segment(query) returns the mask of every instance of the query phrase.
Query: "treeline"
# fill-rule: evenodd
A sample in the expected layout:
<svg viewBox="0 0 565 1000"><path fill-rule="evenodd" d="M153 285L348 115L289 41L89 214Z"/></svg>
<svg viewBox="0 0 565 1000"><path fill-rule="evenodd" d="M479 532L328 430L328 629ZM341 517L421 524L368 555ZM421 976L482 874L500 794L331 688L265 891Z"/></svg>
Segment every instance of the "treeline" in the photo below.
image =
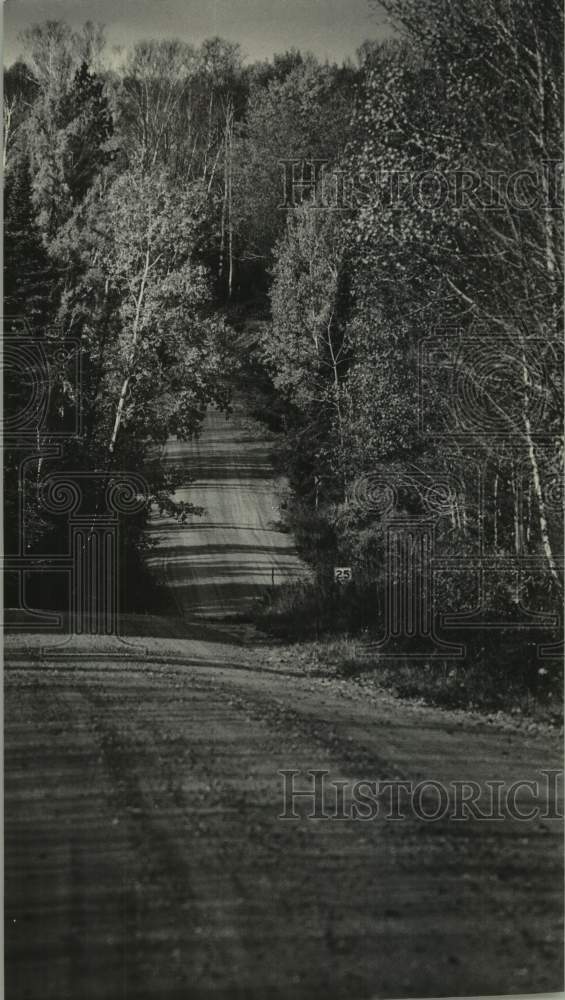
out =
<svg viewBox="0 0 565 1000"><path fill-rule="evenodd" d="M226 313L237 323L253 303L264 312L274 245L284 230L285 218L280 212L279 159L288 153L329 157L345 150L345 125L351 116L356 69L319 64L312 56L293 51L245 66L238 45L214 37L198 47L178 41L141 41L109 68L103 29L89 22L79 31L54 21L33 26L22 35L24 57L4 72L5 260L5 310L7 330L32 336L55 362L47 373L32 369L6 376L7 411L15 413L24 405L29 380L49 379L49 414L30 445L29 434L10 435L6 455L6 534L9 549L16 552L24 534L26 555L64 552L68 548L67 519L45 506L45 477L66 472L80 484L88 512L99 513L109 478L119 472L144 474L150 498L174 515L173 493L182 471L161 465L158 452L171 433L185 439L198 432L208 404L229 408L231 373L240 366ZM125 595L139 594L146 513L125 519ZM60 586L46 575L28 575L27 588L38 606L61 601ZM58 450L60 428L76 425L80 414L81 432ZM17 579L7 576L8 604L19 603ZM84 473L100 472L98 488ZM80 385L76 375L77 347L80 358Z"/></svg>
<svg viewBox="0 0 565 1000"><path fill-rule="evenodd" d="M295 202L275 248L270 295L272 315L256 352L268 377L256 407L281 430L280 461L291 478L295 499L291 520L303 550L317 570L316 586L289 593L269 617L301 624L302 631L368 628L387 638L382 652L407 651L449 659L457 642L467 650L464 670L475 664L499 689L546 690L561 679L560 649L549 642L558 636L562 599L562 10L557 0L417 0L384 2L399 28L396 41L365 46L353 116L339 127L347 142L343 152L336 146L324 171L319 165L316 190L295 185ZM352 566L353 583L347 590L333 585L334 566ZM331 105L322 98L318 121ZM291 143L287 156L300 156Z"/></svg>
<svg viewBox="0 0 565 1000"><path fill-rule="evenodd" d="M526 687L552 683L561 668L537 655L562 602L562 380L562 10L555 0L385 0L398 30L394 41L364 43L354 64L330 65L295 50L249 66L236 45L216 38L195 47L179 42L140 42L114 68L105 67L103 33L91 24L78 34L58 22L39 26L26 33L26 58L5 72L7 313L25 317L37 337L79 339L85 365L81 390L85 437L65 457L72 468L143 468L156 498L166 501L175 482L152 457L169 433L195 434L209 402L228 407L230 386L239 379L256 414L277 433L276 459L293 487L289 518L316 582L287 595L278 613L297 629L372 629L386 637L394 586L409 603L424 594L427 620L396 628L396 645L429 644L428 631L468 646L470 660ZM429 537L408 571L389 547L397 523ZM60 411L76 406L63 371L53 391ZM338 591L332 581L334 565L352 566L353 585ZM38 538L48 530L38 504L28 505ZM26 464L31 499L37 468ZM439 621L449 611L457 616L449 631ZM442 650L432 635L432 655Z"/></svg>

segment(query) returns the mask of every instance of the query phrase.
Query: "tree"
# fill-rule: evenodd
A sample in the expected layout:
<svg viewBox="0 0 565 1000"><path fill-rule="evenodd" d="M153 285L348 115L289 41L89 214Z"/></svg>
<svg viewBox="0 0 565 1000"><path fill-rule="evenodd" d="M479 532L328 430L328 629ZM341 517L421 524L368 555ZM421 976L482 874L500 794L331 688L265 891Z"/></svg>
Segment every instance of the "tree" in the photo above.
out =
<svg viewBox="0 0 565 1000"><path fill-rule="evenodd" d="M327 480L330 468L336 480L332 493L338 493L344 486L345 457L344 446L343 384L349 361L349 344L342 321L342 282L343 244L339 220L334 213L317 213L308 203L290 215L285 235L276 249L271 296L272 323L266 327L262 340L263 355L276 387L300 414L318 441L318 457L311 474L319 477L323 473Z"/></svg>
<svg viewBox="0 0 565 1000"><path fill-rule="evenodd" d="M39 334L45 334L49 319L52 273L36 222L35 212L32 201L32 186L29 159L25 152L21 152L13 161L7 174L4 195L4 250L5 254L4 275L4 308L7 315L24 318L31 329Z"/></svg>
<svg viewBox="0 0 565 1000"><path fill-rule="evenodd" d="M81 266L81 274L65 294L59 318L63 329L80 334L92 364L93 417L92 450L110 458L118 451L128 450L128 441L165 441L171 432L186 437L197 431L209 401L226 402L225 366L220 354L221 325L204 315L210 296L206 270L197 260L201 225L204 217L205 193L200 184L175 188L164 174L127 171L107 187L101 182L63 231L57 247L60 258Z"/></svg>
<svg viewBox="0 0 565 1000"><path fill-rule="evenodd" d="M21 144L22 132L31 108L38 92L37 87L37 82L28 66L22 61L17 61L9 68L4 71L3 104L3 120L4 124L3 147L3 168L6 172L12 150L17 150Z"/></svg>
<svg viewBox="0 0 565 1000"><path fill-rule="evenodd" d="M56 99L61 97L70 88L74 74L83 62L98 69L99 59L105 43L103 27L88 20L79 32L73 31L68 24L60 21L49 20L39 24L33 24L22 33L21 38L26 48L34 75L42 92L48 92Z"/></svg>
<svg viewBox="0 0 565 1000"><path fill-rule="evenodd" d="M350 117L353 106L352 80L345 88L338 84L339 70L334 66L320 66L312 55L303 58L293 57L293 68L280 77L276 76L267 86L258 84L251 90L246 120L237 131L234 172L234 196L238 235L238 256L247 266L265 274L272 262L272 250L284 231L287 212L280 207L284 201L284 184L283 161L297 160L299 173L301 162L317 159L325 161L329 168L338 163L347 143Z"/></svg>
<svg viewBox="0 0 565 1000"><path fill-rule="evenodd" d="M204 40L199 49L177 40L138 42L127 56L122 71L123 80L117 87L117 103L119 111L119 127L125 139L125 147L131 166L149 170L156 167L167 169L172 176L203 180L208 186L212 186L222 146L226 108L230 102L236 114L241 113L244 91L239 46L218 38Z"/></svg>
<svg viewBox="0 0 565 1000"><path fill-rule="evenodd" d="M112 132L111 116L101 80L89 71L89 62L96 64L104 42L102 30L88 21L79 34L60 22L50 21L30 28L23 34L39 90L27 124L27 142L30 153L33 180L34 200L38 215L38 222L47 245L70 215L75 201L82 196L105 160L104 147Z"/></svg>
<svg viewBox="0 0 565 1000"><path fill-rule="evenodd" d="M534 3L459 2L396 0L385 4L403 27L405 41L402 57L384 62L373 54L366 66L366 78L351 149L351 169L357 209L349 223L358 304L377 302L384 344L397 329L411 330L407 354L416 364L417 342L441 327L458 327L463 345L482 331L480 363L493 381L487 384L465 346L458 356L459 378L474 389L498 426L505 443L498 448L488 435L475 430L473 444L496 482L495 500L485 515L499 542L518 550L521 545L517 513L521 494L517 470L524 461L529 468L531 506L526 533L530 550L543 552L550 579L559 580L553 546L560 534L555 522L551 525L541 470L546 461L538 437L554 438L554 457L559 461L560 380L550 359L561 336L561 311L555 292L561 285L561 187L555 174L561 142L561 55L562 10L556 2ZM445 418L455 425L460 401L438 371L434 416L436 431ZM457 459L452 455L446 464L462 478L472 496L468 450ZM513 500L504 510L499 507L501 481L508 480ZM440 456L426 456L426 441L421 440L420 472L431 459L440 475ZM543 397L543 423L534 430L531 412ZM532 342L536 342L537 360L532 364ZM468 529L472 519L455 517ZM530 518L537 505L537 529ZM502 525L510 511L510 532Z"/></svg>
<svg viewBox="0 0 565 1000"><path fill-rule="evenodd" d="M87 63L83 62L75 74L71 88L62 100L61 115L62 121L67 123L64 129L63 171L65 183L74 205L81 201L97 176L113 156L110 141L114 130L112 118L103 80L89 71Z"/></svg>
<svg viewBox="0 0 565 1000"><path fill-rule="evenodd" d="M127 56L123 70L123 79L118 90L119 128L125 139L126 149L132 167L151 169L158 165L169 165L183 139L180 122L182 98L189 90L196 71L196 52L192 46L178 41L138 42Z"/></svg>

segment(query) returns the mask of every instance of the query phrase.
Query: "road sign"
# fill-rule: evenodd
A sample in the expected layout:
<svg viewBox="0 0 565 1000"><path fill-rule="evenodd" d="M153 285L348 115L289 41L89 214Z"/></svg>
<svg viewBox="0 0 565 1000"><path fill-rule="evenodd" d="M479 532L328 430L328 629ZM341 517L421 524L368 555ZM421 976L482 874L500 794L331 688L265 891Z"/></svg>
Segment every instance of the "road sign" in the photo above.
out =
<svg viewBox="0 0 565 1000"><path fill-rule="evenodd" d="M351 582L352 578L352 567L334 567L334 582L335 582L341 585L344 585Z"/></svg>

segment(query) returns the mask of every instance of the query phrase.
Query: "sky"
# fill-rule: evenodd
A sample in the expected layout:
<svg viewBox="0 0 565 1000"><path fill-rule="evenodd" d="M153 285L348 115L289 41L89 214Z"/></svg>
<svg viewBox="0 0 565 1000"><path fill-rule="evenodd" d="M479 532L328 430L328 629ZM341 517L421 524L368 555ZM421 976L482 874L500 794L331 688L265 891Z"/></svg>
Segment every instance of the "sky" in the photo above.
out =
<svg viewBox="0 0 565 1000"><path fill-rule="evenodd" d="M313 51L319 58L338 61L355 56L356 48L367 38L380 38L390 34L384 13L373 10L368 0L4 0L4 63L9 66L22 51L18 38L19 32L30 24L49 19L66 21L74 27L89 19L106 25L108 46L127 46L143 38L177 38L197 44L205 39L216 35L241 44L244 55L251 61L266 58L292 47Z"/></svg>

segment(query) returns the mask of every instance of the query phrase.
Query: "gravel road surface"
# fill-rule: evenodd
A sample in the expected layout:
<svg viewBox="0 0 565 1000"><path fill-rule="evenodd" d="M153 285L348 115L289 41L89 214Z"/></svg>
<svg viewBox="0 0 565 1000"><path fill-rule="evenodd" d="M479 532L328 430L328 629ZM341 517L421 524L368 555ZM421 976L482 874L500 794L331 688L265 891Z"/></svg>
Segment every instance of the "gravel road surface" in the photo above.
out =
<svg viewBox="0 0 565 1000"><path fill-rule="evenodd" d="M153 533L158 542L158 552L152 563L172 590L179 613L190 616L221 617L243 611L267 589L305 574L305 568L297 556L292 537L280 530L280 495L269 460L269 446L247 427L238 412L232 419L212 409L206 417L201 438L191 442L168 441L163 458L167 463L186 469L191 481L189 486L177 490L174 500L189 502L205 510L201 517L190 517L184 525L169 516L153 517Z"/></svg>
<svg viewBox="0 0 565 1000"><path fill-rule="evenodd" d="M301 571L289 537L270 527L272 483L264 445L245 441L237 427L213 415L198 446L170 445L170 455L187 463L197 482L186 498L208 507L205 517L186 526L156 523L163 550L158 557L177 598L178 617L129 617L126 630L140 652L104 650L96 638L77 643L76 655L40 657L41 637L10 636L5 667L6 993L8 1000L182 1000L213 997L246 1000L449 996L562 990L562 822L541 814L556 811L555 797L541 784L533 819L454 820L452 813L428 823L411 807L399 821L380 813L372 819L311 819L312 799L298 799L296 819L283 819L283 770L295 769L297 788L312 788L311 769L327 772L327 782L382 781L479 781L498 781L505 790L516 780L540 782L543 769L561 767L561 740L557 735L404 704L383 693L365 694L354 685L304 673L294 652L250 642L243 626L220 620L259 593L272 568ZM532 806L532 791L522 785L516 797L522 811ZM316 800L334 813L332 795ZM433 789L423 799L434 812Z"/></svg>

